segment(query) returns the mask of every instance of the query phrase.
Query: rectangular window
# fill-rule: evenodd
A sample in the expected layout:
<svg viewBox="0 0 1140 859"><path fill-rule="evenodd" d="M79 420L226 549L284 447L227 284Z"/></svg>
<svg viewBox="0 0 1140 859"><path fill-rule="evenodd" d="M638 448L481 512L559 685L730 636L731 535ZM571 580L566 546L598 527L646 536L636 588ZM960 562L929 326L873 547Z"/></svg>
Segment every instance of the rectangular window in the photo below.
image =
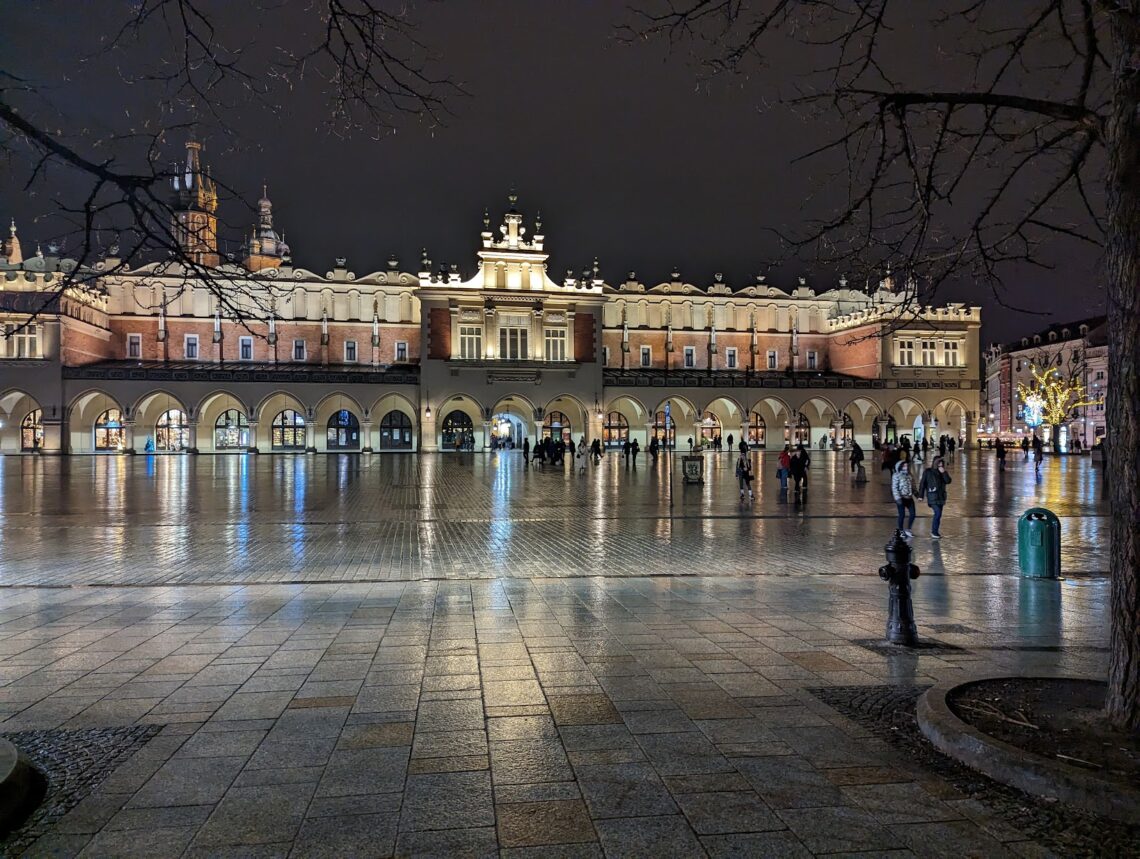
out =
<svg viewBox="0 0 1140 859"><path fill-rule="evenodd" d="M405 341L397 341L395 345L395 361L398 363L406 363L408 360L408 343Z"/></svg>
<svg viewBox="0 0 1140 859"><path fill-rule="evenodd" d="M897 341L898 351L898 366L913 366L915 362L914 343L913 339L901 339Z"/></svg>
<svg viewBox="0 0 1140 859"><path fill-rule="evenodd" d="M726 350L726 367L729 369L737 369L737 347L728 347Z"/></svg>
<svg viewBox="0 0 1140 859"><path fill-rule="evenodd" d="M684 368L695 368L695 347L691 346L684 346Z"/></svg>
<svg viewBox="0 0 1140 859"><path fill-rule="evenodd" d="M530 358L529 345L529 318L524 315L504 315L499 316L499 358L503 360L526 360Z"/></svg>
<svg viewBox="0 0 1140 859"><path fill-rule="evenodd" d="M304 339L295 339L293 342L293 360L296 361L302 362L306 360L306 343Z"/></svg>
<svg viewBox="0 0 1140 859"><path fill-rule="evenodd" d="M464 360L477 360L482 358L482 326L460 326L459 330L460 338L460 358Z"/></svg>
<svg viewBox="0 0 1140 859"><path fill-rule="evenodd" d="M652 350L650 346L640 346L640 366L648 368L652 366Z"/></svg>
<svg viewBox="0 0 1140 859"><path fill-rule="evenodd" d="M950 367L959 367L959 343L956 341L947 341L944 345L944 365Z"/></svg>
<svg viewBox="0 0 1140 859"><path fill-rule="evenodd" d="M545 343L545 357L547 361L565 361L567 356L566 346L567 342L565 329L545 329L544 333Z"/></svg>
<svg viewBox="0 0 1140 859"><path fill-rule="evenodd" d="M344 359L345 363L357 363L357 344L355 340L346 340L344 343Z"/></svg>
<svg viewBox="0 0 1140 859"><path fill-rule="evenodd" d="M197 360L199 356L198 345L198 336L187 334L184 340L184 355L187 360Z"/></svg>
<svg viewBox="0 0 1140 859"><path fill-rule="evenodd" d="M141 343L142 339L141 334L128 334L127 341L127 357L130 359L141 359L142 355Z"/></svg>
<svg viewBox="0 0 1140 859"><path fill-rule="evenodd" d="M609 366L610 358L610 350L608 346L603 346L602 349L603 362L603 366Z"/></svg>
<svg viewBox="0 0 1140 859"><path fill-rule="evenodd" d="M923 340L921 343L921 365L927 367L936 365L936 342L933 340Z"/></svg>
<svg viewBox="0 0 1140 859"><path fill-rule="evenodd" d="M1095 378L1096 380L1100 381L1104 379L1105 375L1104 371L1096 371Z"/></svg>
<svg viewBox="0 0 1140 859"><path fill-rule="evenodd" d="M244 336L239 338L239 360L244 361L253 361L253 338L249 336Z"/></svg>
<svg viewBox="0 0 1140 859"><path fill-rule="evenodd" d="M809 370L816 370L818 361L816 351L812 350L807 352L807 366Z"/></svg>
<svg viewBox="0 0 1140 859"><path fill-rule="evenodd" d="M38 331L38 325L33 323L27 325L14 334L11 354L17 358L35 358L40 357Z"/></svg>
<svg viewBox="0 0 1140 859"><path fill-rule="evenodd" d="M767 370L774 370L778 369L778 355L776 350L767 350Z"/></svg>

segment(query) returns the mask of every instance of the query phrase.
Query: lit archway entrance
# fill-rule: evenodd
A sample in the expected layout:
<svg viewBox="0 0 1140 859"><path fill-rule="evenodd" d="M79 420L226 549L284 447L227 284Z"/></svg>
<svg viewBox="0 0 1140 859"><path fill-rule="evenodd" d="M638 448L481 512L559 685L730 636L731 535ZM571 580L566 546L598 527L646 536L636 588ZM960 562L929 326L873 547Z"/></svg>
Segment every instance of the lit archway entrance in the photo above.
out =
<svg viewBox="0 0 1140 859"><path fill-rule="evenodd" d="M169 409L160 415L155 426L155 450L165 452L179 452L189 447L189 428L185 413L178 409Z"/></svg>
<svg viewBox="0 0 1140 859"><path fill-rule="evenodd" d="M474 427L471 417L461 410L454 410L445 417L442 426L442 446L444 450L472 450L474 445Z"/></svg>
<svg viewBox="0 0 1140 859"><path fill-rule="evenodd" d="M492 448L502 448L521 447L526 434L526 430L520 417L508 412L493 415L491 427L492 438L491 442Z"/></svg>
<svg viewBox="0 0 1140 859"><path fill-rule="evenodd" d="M21 424L21 450L34 452L42 448L44 435L42 421L42 410L34 409L25 416Z"/></svg>
<svg viewBox="0 0 1140 859"><path fill-rule="evenodd" d="M766 424L763 418L758 412L753 411L749 413L749 420L747 432L747 441L749 446L762 448L766 447Z"/></svg>
<svg viewBox="0 0 1140 859"><path fill-rule="evenodd" d="M721 421L716 415L711 412L706 412L701 422L701 445L712 445L716 439L722 437L722 432Z"/></svg>
<svg viewBox="0 0 1140 859"><path fill-rule="evenodd" d="M96 419L93 429L93 443L95 451L104 452L114 452L123 450L125 446L125 435L121 410L117 408L104 410Z"/></svg>
<svg viewBox="0 0 1140 859"><path fill-rule="evenodd" d="M552 411L547 413L543 423L542 434L543 438L561 439L568 444L572 441L572 426L566 415L560 411Z"/></svg>
<svg viewBox="0 0 1140 859"><path fill-rule="evenodd" d="M853 420L847 413L843 413L840 437L837 440L838 447L846 449L852 447L855 435L855 428Z"/></svg>
<svg viewBox="0 0 1140 859"><path fill-rule="evenodd" d="M398 410L393 410L385 414L380 423L379 447L383 450L410 450L413 444L411 419L404 413Z"/></svg>
<svg viewBox="0 0 1140 859"><path fill-rule="evenodd" d="M659 444L667 448L671 449L675 448L676 442L676 422L672 415L667 416L663 410L656 412L653 427L653 437L657 439Z"/></svg>
<svg viewBox="0 0 1140 859"><path fill-rule="evenodd" d="M629 422L619 411L611 411L607 414L603 429L604 443L606 447L621 447L629 438Z"/></svg>
<svg viewBox="0 0 1140 859"><path fill-rule="evenodd" d="M802 444L810 447L811 425L807 417L801 411L796 424L785 424L785 443L794 446Z"/></svg>
<svg viewBox="0 0 1140 859"><path fill-rule="evenodd" d="M215 422L214 433L214 444L215 450L247 450L250 446L250 439L248 418L243 411L236 409L227 409L221 413Z"/></svg>
<svg viewBox="0 0 1140 859"><path fill-rule="evenodd" d="M328 420L326 431L326 449L331 450L360 450L360 427L358 419L355 414L346 409L340 409L333 413Z"/></svg>
<svg viewBox="0 0 1140 859"><path fill-rule="evenodd" d="M305 451L305 417L293 409L285 409L278 413L274 418L271 424L271 449L278 451Z"/></svg>

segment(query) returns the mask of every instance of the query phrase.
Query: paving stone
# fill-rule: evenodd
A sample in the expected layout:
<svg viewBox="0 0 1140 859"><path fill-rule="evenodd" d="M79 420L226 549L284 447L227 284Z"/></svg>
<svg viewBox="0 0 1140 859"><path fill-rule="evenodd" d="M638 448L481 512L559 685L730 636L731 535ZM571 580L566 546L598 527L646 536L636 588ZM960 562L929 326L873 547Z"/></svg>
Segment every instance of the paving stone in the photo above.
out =
<svg viewBox="0 0 1140 859"><path fill-rule="evenodd" d="M309 783L250 787L235 787L228 791L194 839L194 846L201 848L235 845L270 844L294 839L313 794L314 786Z"/></svg>
<svg viewBox="0 0 1140 859"><path fill-rule="evenodd" d="M865 810L848 806L807 807L777 809L779 816L805 845L814 853L830 853L889 849L906 846L899 836L880 824L875 817Z"/></svg>
<svg viewBox="0 0 1140 859"><path fill-rule="evenodd" d="M382 814L357 814L349 816L334 816L310 817L303 822L295 839L291 855L299 857L326 857L330 859L344 859L348 857L378 857L390 855L394 849L397 831L398 814Z"/></svg>
<svg viewBox="0 0 1140 859"><path fill-rule="evenodd" d="M77 855L81 859L120 859L131 856L176 856L181 854L188 846L195 833L195 827L183 827L181 828L153 828L146 831L145 836L141 836L138 832L127 830L105 830L95 835ZM37 845L36 853L47 856L52 854L39 852L45 846Z"/></svg>
<svg viewBox="0 0 1140 859"><path fill-rule="evenodd" d="M408 775L400 824L400 831L474 828L494 825L495 821L490 774L486 772L459 772L455 773Z"/></svg>
<svg viewBox="0 0 1140 859"><path fill-rule="evenodd" d="M711 859L786 859L809 859L812 855L793 833L786 831L773 832L704 836L701 841Z"/></svg>
<svg viewBox="0 0 1140 859"><path fill-rule="evenodd" d="M497 833L493 827L454 829L442 831L407 831L402 829L398 838L395 851L397 856L417 857L417 859L498 859L499 853Z"/></svg>
<svg viewBox="0 0 1140 859"><path fill-rule="evenodd" d="M677 807L652 767L647 764L626 764L579 765L575 770L583 795L593 818L625 817L678 814Z"/></svg>
<svg viewBox="0 0 1140 859"><path fill-rule="evenodd" d="M621 721L621 717L611 702L605 695L598 695L548 696L547 701L557 726L617 723Z"/></svg>
<svg viewBox="0 0 1140 859"><path fill-rule="evenodd" d="M695 832L702 835L728 833L755 832L784 829L785 825L753 791L740 792L690 793L675 794L675 799Z"/></svg>
<svg viewBox="0 0 1140 859"><path fill-rule="evenodd" d="M197 805L219 801L244 765L246 758L238 757L197 758L173 759L165 763L128 803L129 808Z"/></svg>
<svg viewBox="0 0 1140 859"><path fill-rule="evenodd" d="M561 744L557 739L538 739L534 740L508 740L492 743L490 748L491 754L492 775L496 784L515 784L566 780L574 777Z"/></svg>
<svg viewBox="0 0 1140 859"><path fill-rule="evenodd" d="M500 846L505 847L516 847L591 842L596 840L596 835L585 805L580 799L499 804L495 806Z"/></svg>
<svg viewBox="0 0 1140 859"><path fill-rule="evenodd" d="M706 857L706 852L682 816L663 816L659 817L638 817L596 821L595 825L606 856L610 857L639 856L684 859L691 857Z"/></svg>
<svg viewBox="0 0 1140 859"><path fill-rule="evenodd" d="M407 769L408 751L405 747L392 748L375 748L335 751L329 759L317 793L321 797L379 793L402 790Z"/></svg>

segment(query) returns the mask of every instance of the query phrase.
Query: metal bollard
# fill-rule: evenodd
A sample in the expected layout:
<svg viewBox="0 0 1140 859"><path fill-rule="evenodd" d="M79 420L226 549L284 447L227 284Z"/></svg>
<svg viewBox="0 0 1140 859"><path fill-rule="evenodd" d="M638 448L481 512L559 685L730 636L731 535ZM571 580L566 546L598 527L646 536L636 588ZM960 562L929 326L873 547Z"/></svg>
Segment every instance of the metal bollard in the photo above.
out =
<svg viewBox="0 0 1140 859"><path fill-rule="evenodd" d="M885 547L887 564L879 568L880 578L889 583L888 617L886 627L886 637L888 642L913 647L917 642L917 633L913 612L910 587L910 581L919 577L920 572L918 567L910 562L911 550L900 531L896 530L892 539Z"/></svg>

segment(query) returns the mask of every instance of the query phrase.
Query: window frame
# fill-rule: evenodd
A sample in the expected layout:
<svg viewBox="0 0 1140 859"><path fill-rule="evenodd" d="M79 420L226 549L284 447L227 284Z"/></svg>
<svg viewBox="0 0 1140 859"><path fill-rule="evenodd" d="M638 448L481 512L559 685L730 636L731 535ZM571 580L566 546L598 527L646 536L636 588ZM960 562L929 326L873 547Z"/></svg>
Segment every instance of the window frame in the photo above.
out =
<svg viewBox="0 0 1140 859"><path fill-rule="evenodd" d="M408 363L408 341L404 340L394 342L394 363ZM400 354L403 349L403 358Z"/></svg>
<svg viewBox="0 0 1140 859"><path fill-rule="evenodd" d="M766 355L766 367L768 371L779 370L779 352L775 349L768 349Z"/></svg>
<svg viewBox="0 0 1140 859"><path fill-rule="evenodd" d="M359 351L356 339L346 339L343 343L343 361L347 364L354 364L358 362L359 358Z"/></svg>
<svg viewBox="0 0 1140 859"><path fill-rule="evenodd" d="M126 356L128 360L142 360L142 333L127 333L127 354ZM132 345L137 346L137 353L132 355Z"/></svg>
<svg viewBox="0 0 1140 859"><path fill-rule="evenodd" d="M807 353L807 366L808 370L818 370L818 350L809 350Z"/></svg>
<svg viewBox="0 0 1140 859"><path fill-rule="evenodd" d="M200 360L200 342L198 334L184 334L184 343L183 354L184 360L192 361L196 361ZM190 355L191 346L192 344L194 354Z"/></svg>
<svg viewBox="0 0 1140 859"><path fill-rule="evenodd" d="M307 343L305 339L301 338L294 338L292 351L291 353L293 362L307 362ZM300 357L298 357L298 346L300 346Z"/></svg>
<svg viewBox="0 0 1140 859"><path fill-rule="evenodd" d="M459 356L460 360L479 360L483 358L483 345L484 325L466 325L460 324L459 329L459 337L460 345ZM468 354L471 350L467 347L474 345L475 355Z"/></svg>
<svg viewBox="0 0 1140 859"><path fill-rule="evenodd" d="M683 346L683 369L697 369L696 364L696 346Z"/></svg>
<svg viewBox="0 0 1140 859"><path fill-rule="evenodd" d="M653 365L652 350L652 346L648 345L643 345L639 347L639 366L642 368L651 368Z"/></svg>
<svg viewBox="0 0 1140 859"><path fill-rule="evenodd" d="M566 327L545 327L543 331L544 357L547 362L564 362L568 360L568 339Z"/></svg>
<svg viewBox="0 0 1140 859"><path fill-rule="evenodd" d="M916 354L915 345L915 340L912 336L905 338L900 338L896 340L896 349L897 365L903 367L911 367L915 366L915 358Z"/></svg>
<svg viewBox="0 0 1140 859"><path fill-rule="evenodd" d="M726 347L725 356L726 368L731 370L738 369L738 351L737 347Z"/></svg>
<svg viewBox="0 0 1140 859"><path fill-rule="evenodd" d="M253 340L252 336L247 335L239 337L239 345L238 349L239 361L254 361L254 353ZM248 358L244 353L248 346Z"/></svg>

